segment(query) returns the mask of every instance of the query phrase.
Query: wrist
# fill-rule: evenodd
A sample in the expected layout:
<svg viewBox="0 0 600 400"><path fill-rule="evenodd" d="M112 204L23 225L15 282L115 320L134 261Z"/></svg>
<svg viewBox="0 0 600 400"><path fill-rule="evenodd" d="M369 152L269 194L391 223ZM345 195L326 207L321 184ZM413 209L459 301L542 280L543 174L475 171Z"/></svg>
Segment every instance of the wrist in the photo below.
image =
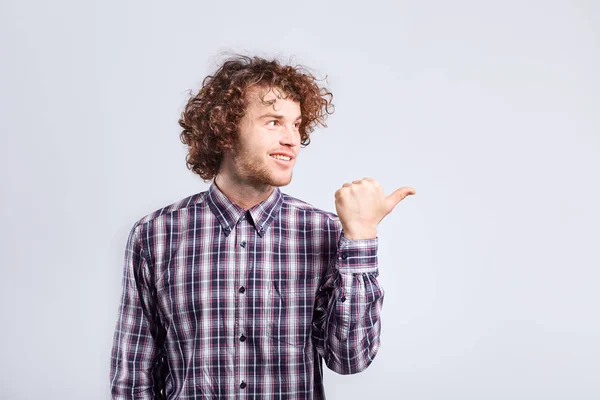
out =
<svg viewBox="0 0 600 400"><path fill-rule="evenodd" d="M376 230L370 230L366 231L344 231L343 233L344 237L350 240L357 240L370 239L377 238L377 234Z"/></svg>

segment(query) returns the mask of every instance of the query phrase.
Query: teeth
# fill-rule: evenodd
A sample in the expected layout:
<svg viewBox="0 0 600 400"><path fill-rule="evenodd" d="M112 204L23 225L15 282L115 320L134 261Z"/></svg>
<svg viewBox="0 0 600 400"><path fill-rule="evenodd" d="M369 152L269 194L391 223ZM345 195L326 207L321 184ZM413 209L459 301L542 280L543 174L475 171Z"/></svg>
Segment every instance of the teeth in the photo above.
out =
<svg viewBox="0 0 600 400"><path fill-rule="evenodd" d="M290 160L290 157L285 156L281 155L272 155L270 156L276 159L288 161Z"/></svg>

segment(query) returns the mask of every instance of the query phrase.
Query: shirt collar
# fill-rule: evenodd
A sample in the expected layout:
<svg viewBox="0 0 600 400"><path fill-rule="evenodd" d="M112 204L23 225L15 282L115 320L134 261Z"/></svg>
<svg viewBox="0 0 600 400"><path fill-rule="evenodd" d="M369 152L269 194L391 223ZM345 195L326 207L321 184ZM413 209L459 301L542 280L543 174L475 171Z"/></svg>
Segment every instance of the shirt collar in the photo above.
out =
<svg viewBox="0 0 600 400"><path fill-rule="evenodd" d="M213 182L208 191L208 201L209 207L221 225L226 236L231 233L240 219L249 214L250 223L254 226L258 234L262 237L279 211L283 202L283 196L279 188L275 187L272 193L267 199L247 210L240 207L229 200L229 199Z"/></svg>

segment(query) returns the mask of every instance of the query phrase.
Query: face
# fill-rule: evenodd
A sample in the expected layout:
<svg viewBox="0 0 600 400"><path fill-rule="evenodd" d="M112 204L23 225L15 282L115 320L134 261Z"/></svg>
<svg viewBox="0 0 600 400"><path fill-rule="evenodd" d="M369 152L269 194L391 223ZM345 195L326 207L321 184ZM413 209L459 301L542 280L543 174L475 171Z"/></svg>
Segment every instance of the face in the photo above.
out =
<svg viewBox="0 0 600 400"><path fill-rule="evenodd" d="M299 130L301 119L301 113L300 104L290 99L284 99L284 95L276 89L252 88L247 94L248 103L246 112L239 125L238 138L233 152L224 155L222 172L231 174L235 181L258 188L264 188L268 186L285 186L291 182L293 169L299 152L301 139Z"/></svg>

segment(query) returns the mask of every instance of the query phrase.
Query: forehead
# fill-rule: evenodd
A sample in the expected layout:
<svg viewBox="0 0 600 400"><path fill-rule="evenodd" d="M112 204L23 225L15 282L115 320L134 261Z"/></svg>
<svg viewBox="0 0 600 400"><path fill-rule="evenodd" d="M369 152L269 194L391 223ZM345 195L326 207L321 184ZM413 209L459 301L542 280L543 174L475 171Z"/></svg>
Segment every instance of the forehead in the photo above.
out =
<svg viewBox="0 0 600 400"><path fill-rule="evenodd" d="M282 109L299 109L300 105L298 101L294 100L291 96L280 89L275 87L271 88L267 87L261 87L255 86L248 89L245 95L247 104L248 111L258 112L270 109L273 110L282 111Z"/></svg>

